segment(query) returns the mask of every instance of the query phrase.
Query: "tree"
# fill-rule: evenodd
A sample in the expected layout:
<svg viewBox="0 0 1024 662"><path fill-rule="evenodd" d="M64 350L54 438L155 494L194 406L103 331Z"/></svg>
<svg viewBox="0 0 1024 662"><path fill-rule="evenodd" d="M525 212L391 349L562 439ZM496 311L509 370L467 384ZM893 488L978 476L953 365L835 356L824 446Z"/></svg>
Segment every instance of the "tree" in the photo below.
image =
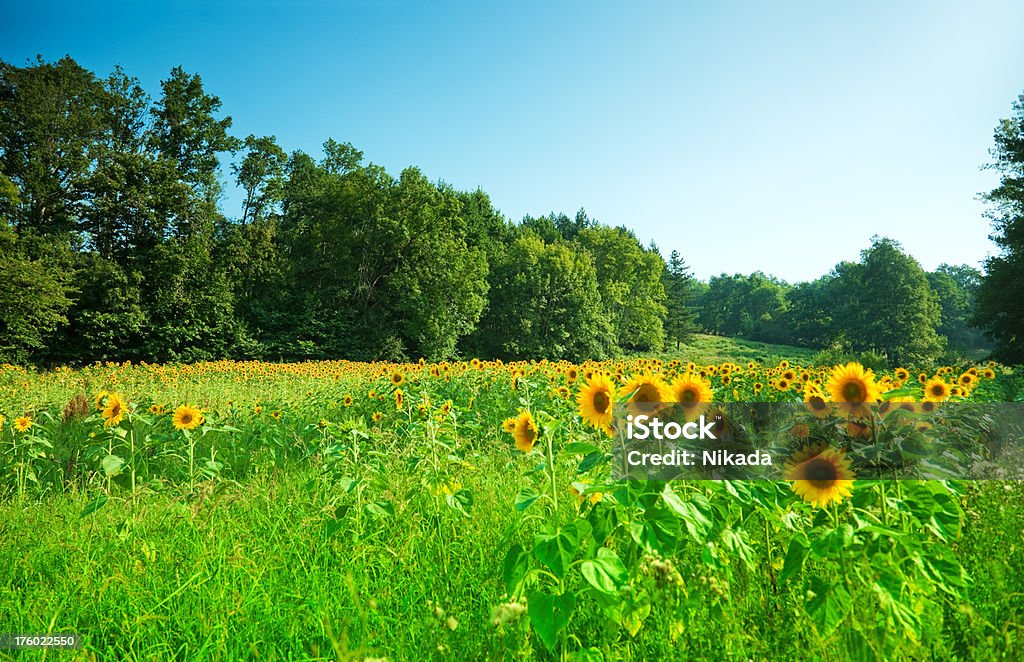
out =
<svg viewBox="0 0 1024 662"><path fill-rule="evenodd" d="M689 272L688 267L678 251L673 250L663 275L663 284L666 295L665 333L668 339L675 341L677 349L680 343L685 341L697 330L696 312L692 306L695 293L695 280Z"/></svg>
<svg viewBox="0 0 1024 662"><path fill-rule="evenodd" d="M85 202L94 146L100 139L102 119L97 109L104 90L93 74L80 66L68 56L54 63L47 63L39 59L35 65L21 68L0 61L0 171L13 181L19 192L18 202L8 220L17 232L55 237L63 241L76 229Z"/></svg>
<svg viewBox="0 0 1024 662"><path fill-rule="evenodd" d="M929 286L925 273L916 260L903 252L899 244L891 239L875 237L870 247L861 252L861 260L858 264L846 263L839 265L834 273L838 308L834 321L838 337L843 338L855 352L874 351L886 355L890 362L909 365L923 365L936 360L945 344L935 331L941 320L941 309L936 295Z"/></svg>
<svg viewBox="0 0 1024 662"><path fill-rule="evenodd" d="M208 201L215 200L218 192L217 177L220 153L234 151L239 148L239 141L228 133L233 121L230 116L219 119L213 116L220 110L222 104L218 97L206 94L200 76L187 74L181 67L174 67L168 79L161 82L162 95L152 112L154 123L151 144L161 157L172 160L177 166L182 180L192 185Z"/></svg>
<svg viewBox="0 0 1024 662"><path fill-rule="evenodd" d="M981 273L967 265L953 266L942 264L933 272L927 274L929 285L936 294L941 310L940 322L936 331L947 340L949 347L961 351L967 351L988 346L983 332L972 324L978 287L981 280Z"/></svg>
<svg viewBox="0 0 1024 662"><path fill-rule="evenodd" d="M251 135L245 139L244 146L247 152L241 162L231 166L238 185L242 188L245 195L241 219L243 224L265 218L268 213L275 212L283 197L285 174L288 158L286 152L277 145L275 136L258 137Z"/></svg>
<svg viewBox="0 0 1024 662"><path fill-rule="evenodd" d="M473 346L484 356L507 359L522 357L577 360L605 358L613 348L612 329L604 315L594 266L589 255L573 251L564 243L548 244L531 232L527 231L510 245L501 262L492 266L490 300L474 337Z"/></svg>
<svg viewBox="0 0 1024 662"><path fill-rule="evenodd" d="M644 248L633 234L624 228L593 225L579 231L573 244L592 256L596 269L597 280L605 316L612 325L614 342L619 348L637 351L661 351L664 342L665 292L662 280L665 267L663 259L656 248Z"/></svg>
<svg viewBox="0 0 1024 662"><path fill-rule="evenodd" d="M990 167L1000 173L1000 184L985 197L992 206L989 215L993 224L993 233L989 236L999 247L999 254L989 258L985 264L985 274L978 293L976 321L995 343L994 355L1005 362L1016 363L1024 362L1024 287L1024 93L1013 103L1013 116L1001 121L995 132L995 145L991 152L994 160Z"/></svg>
<svg viewBox="0 0 1024 662"><path fill-rule="evenodd" d="M45 260L29 258L20 252L14 231L5 219L0 218L0 363L27 363L34 354L45 347L48 336L62 323L66 321L65 312L71 302L68 298L69 288L62 273Z"/></svg>

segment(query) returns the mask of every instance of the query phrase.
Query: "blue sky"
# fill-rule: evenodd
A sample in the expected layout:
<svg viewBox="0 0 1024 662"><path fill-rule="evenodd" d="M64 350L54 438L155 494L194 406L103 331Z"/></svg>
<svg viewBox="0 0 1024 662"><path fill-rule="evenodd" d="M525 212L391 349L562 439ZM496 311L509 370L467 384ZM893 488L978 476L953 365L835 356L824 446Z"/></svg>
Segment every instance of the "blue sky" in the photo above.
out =
<svg viewBox="0 0 1024 662"><path fill-rule="evenodd" d="M5 8L0 30L0 58L19 64L38 53L51 60L66 53L103 76L119 63L155 96L160 81L175 64L201 74L208 90L220 96L239 136L275 134L283 147L316 153L327 136L352 143L395 174L409 164L461 188L482 187L509 218L582 208L602 222L631 227L644 242L655 240L665 253L678 248L698 276L760 270L794 281L816 278L844 259L854 259L875 233L895 238L929 270L942 262L976 264L994 249L978 193L993 188L995 173L984 170L994 128L1024 87L1024 2L697 3L693 2L363 2L17 2ZM238 195L230 193L225 211L237 216Z"/></svg>

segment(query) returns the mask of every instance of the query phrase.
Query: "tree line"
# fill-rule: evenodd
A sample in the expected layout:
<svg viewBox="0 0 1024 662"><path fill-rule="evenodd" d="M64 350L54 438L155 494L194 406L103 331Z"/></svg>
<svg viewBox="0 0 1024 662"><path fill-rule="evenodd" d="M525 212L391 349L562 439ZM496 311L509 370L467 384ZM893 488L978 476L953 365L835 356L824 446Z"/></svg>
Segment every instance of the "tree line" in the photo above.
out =
<svg viewBox="0 0 1024 662"><path fill-rule="evenodd" d="M857 264L842 264L819 281L791 286L760 273L695 280L678 252L665 260L655 244L645 245L628 229L601 224L581 210L573 216L553 213L510 223L482 190L464 191L428 179L414 166L394 177L350 144L327 139L321 158L282 148L273 136L236 137L219 99L204 88L201 77L176 67L162 83L155 100L121 68L102 79L67 57L55 62L39 60L20 67L0 61L0 361L47 366L105 361L188 361L219 358L297 360L341 357L360 360L474 356L498 358L600 358L628 351L656 352L698 330L815 347L832 346L881 352L896 361L926 360L950 349L977 347L983 338L974 326L986 279L968 267L943 267L928 275L890 239L876 239ZM225 174L243 194L240 210L223 209Z"/></svg>

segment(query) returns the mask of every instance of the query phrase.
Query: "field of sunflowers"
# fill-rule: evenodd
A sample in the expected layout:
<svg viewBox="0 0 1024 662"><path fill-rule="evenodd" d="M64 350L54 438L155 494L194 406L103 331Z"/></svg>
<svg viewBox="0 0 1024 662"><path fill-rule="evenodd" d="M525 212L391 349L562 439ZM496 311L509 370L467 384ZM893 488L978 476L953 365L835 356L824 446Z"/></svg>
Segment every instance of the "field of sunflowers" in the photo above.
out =
<svg viewBox="0 0 1024 662"><path fill-rule="evenodd" d="M676 359L633 358L600 362L301 363L215 362L186 365L109 364L41 372L5 365L0 373L0 631L27 633L76 633L84 643L72 659L650 659L799 658L842 660L1024 659L1024 488L1012 481L860 480L842 450L814 443L828 429L856 438L878 433L898 410L911 432L932 426L913 417L945 403L1020 401L1020 375L994 364L874 373L858 363L823 366L724 362L698 365ZM669 403L709 414L717 403L788 402L807 410L809 419L787 428L796 449L782 480L614 481L611 476L611 441L621 412L644 403Z"/></svg>

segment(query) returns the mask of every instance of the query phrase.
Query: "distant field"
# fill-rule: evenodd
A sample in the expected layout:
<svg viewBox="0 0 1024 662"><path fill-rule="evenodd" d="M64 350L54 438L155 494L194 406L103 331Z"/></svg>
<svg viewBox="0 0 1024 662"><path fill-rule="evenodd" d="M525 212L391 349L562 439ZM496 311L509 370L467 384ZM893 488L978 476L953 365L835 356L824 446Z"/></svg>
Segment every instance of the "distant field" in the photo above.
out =
<svg viewBox="0 0 1024 662"><path fill-rule="evenodd" d="M700 364L719 363L730 361L741 363L752 361L766 365L778 364L782 360L801 365L810 365L816 351L787 345L779 345L705 334L695 334L689 342L681 344L678 349L672 344L666 346L665 356L670 359L675 358Z"/></svg>

